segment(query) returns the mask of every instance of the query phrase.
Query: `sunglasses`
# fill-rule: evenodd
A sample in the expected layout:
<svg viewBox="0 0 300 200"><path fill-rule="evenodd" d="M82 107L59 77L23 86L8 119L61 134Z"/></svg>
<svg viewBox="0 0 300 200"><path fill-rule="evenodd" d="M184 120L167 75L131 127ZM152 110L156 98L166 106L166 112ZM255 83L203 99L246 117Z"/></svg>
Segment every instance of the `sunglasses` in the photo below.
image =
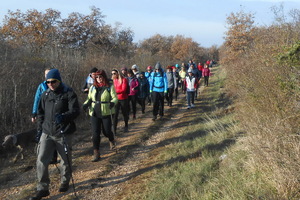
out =
<svg viewBox="0 0 300 200"><path fill-rule="evenodd" d="M115 73L111 73L112 75L116 75L118 73L113 72Z"/></svg>
<svg viewBox="0 0 300 200"><path fill-rule="evenodd" d="M58 81L57 80L54 80L50 81L46 81L47 84L54 84Z"/></svg>

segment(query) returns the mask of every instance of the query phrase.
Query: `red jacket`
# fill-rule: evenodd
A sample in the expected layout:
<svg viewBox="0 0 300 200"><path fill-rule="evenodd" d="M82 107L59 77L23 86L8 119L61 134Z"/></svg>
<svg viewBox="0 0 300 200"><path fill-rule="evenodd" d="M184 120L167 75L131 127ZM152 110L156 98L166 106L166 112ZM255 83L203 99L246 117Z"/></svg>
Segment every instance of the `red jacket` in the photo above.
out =
<svg viewBox="0 0 300 200"><path fill-rule="evenodd" d="M115 79L113 80L116 93L117 93L118 100L123 100L128 98L128 96L127 92L128 82L126 78L122 78L122 83L119 82L119 79Z"/></svg>
<svg viewBox="0 0 300 200"><path fill-rule="evenodd" d="M202 71L204 67L204 65L202 64L198 64L197 67L199 71Z"/></svg>
<svg viewBox="0 0 300 200"><path fill-rule="evenodd" d="M210 76L210 69L208 68L203 68L202 73L203 76Z"/></svg>

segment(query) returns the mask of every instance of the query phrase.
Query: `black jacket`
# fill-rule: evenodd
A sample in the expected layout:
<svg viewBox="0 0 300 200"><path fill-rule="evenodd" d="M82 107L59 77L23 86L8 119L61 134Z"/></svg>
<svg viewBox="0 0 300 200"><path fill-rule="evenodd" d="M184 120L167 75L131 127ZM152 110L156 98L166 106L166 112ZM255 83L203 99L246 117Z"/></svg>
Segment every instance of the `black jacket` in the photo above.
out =
<svg viewBox="0 0 300 200"><path fill-rule="evenodd" d="M49 89L47 89L42 95L39 103L37 117L38 132L40 130L45 133L49 135L58 135L62 132L68 134L75 132L76 128L74 121L77 116L79 115L80 111L79 105L76 93L70 88L62 83L61 83L55 92ZM61 124L57 124L54 117L58 114L63 115Z"/></svg>

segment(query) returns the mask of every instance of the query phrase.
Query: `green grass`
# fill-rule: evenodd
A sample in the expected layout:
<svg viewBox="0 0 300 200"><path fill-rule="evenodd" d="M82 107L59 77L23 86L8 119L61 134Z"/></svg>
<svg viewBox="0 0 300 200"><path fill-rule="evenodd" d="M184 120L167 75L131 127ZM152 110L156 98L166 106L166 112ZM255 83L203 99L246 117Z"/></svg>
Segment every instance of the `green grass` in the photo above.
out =
<svg viewBox="0 0 300 200"><path fill-rule="evenodd" d="M224 114L224 112L230 104L223 94L221 89L223 86L226 75L219 67L211 80L213 87L205 90L202 96L201 108L198 111L185 116L189 118L186 126L182 126L176 130L180 135L176 141L160 149L159 153L156 152L155 158L155 162L159 163L151 172L150 179L144 181L144 185L137 186L131 196L127 196L127 199L145 199L150 200L165 199L176 200L223 199L230 200L235 199L277 199L275 190L263 177L259 171L249 169L248 164L247 150L243 149L242 139L244 134L240 129L237 122L234 117L234 114Z"/></svg>

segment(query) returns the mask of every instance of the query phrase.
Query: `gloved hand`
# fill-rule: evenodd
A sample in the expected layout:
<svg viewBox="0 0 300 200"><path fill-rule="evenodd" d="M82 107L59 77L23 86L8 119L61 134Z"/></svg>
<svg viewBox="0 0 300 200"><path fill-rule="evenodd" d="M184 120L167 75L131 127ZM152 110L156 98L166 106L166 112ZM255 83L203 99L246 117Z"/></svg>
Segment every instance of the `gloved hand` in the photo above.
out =
<svg viewBox="0 0 300 200"><path fill-rule="evenodd" d="M92 102L92 101L90 98L89 100L85 105L84 103L82 107L85 112L88 108L89 107L91 106Z"/></svg>
<svg viewBox="0 0 300 200"><path fill-rule="evenodd" d="M88 104L83 104L83 106L82 107L85 112L86 112L89 106Z"/></svg>
<svg viewBox="0 0 300 200"><path fill-rule="evenodd" d="M115 103L111 102L110 103L109 108L112 109L114 107Z"/></svg>
<svg viewBox="0 0 300 200"><path fill-rule="evenodd" d="M64 118L64 115L60 114L62 113L58 113L56 114L55 115L55 123L58 125L62 123Z"/></svg>
<svg viewBox="0 0 300 200"><path fill-rule="evenodd" d="M41 135L42 135L42 131L40 129L39 132L38 130L36 134L35 141L37 143L39 143Z"/></svg>

